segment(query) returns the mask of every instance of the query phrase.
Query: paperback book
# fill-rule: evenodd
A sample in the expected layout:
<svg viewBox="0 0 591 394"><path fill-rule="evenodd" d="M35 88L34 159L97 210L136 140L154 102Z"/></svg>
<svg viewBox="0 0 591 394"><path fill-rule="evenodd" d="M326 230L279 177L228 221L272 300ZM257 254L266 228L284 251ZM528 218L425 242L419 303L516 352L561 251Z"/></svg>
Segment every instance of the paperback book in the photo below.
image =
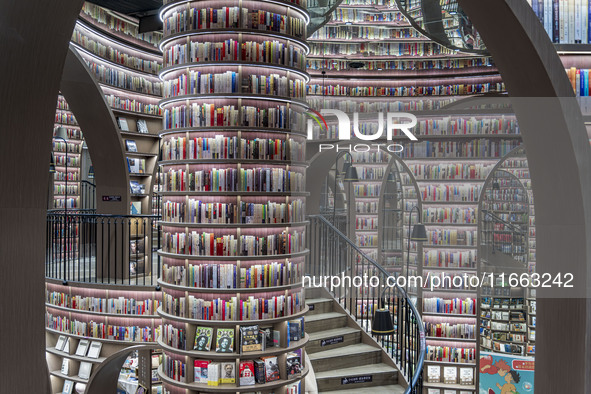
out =
<svg viewBox="0 0 591 394"><path fill-rule="evenodd" d="M197 327L195 337L194 350L201 351L210 351L213 334L213 328L209 327Z"/></svg>
<svg viewBox="0 0 591 394"><path fill-rule="evenodd" d="M216 335L216 352L221 353L232 353L234 346L234 329L222 328L218 328Z"/></svg>

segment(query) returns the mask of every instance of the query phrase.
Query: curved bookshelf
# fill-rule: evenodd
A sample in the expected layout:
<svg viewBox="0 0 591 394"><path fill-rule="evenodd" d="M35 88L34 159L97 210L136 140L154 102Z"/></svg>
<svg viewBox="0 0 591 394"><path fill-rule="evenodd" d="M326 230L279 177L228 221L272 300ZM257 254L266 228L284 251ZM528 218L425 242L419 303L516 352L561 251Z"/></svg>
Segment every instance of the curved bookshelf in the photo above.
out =
<svg viewBox="0 0 591 394"><path fill-rule="evenodd" d="M164 87L164 96L159 104L163 111L162 154L160 164L163 175L162 190L164 246L158 253L163 259L163 278L158 282L163 291L163 303L158 312L164 325L160 345L164 350L164 362L159 372L165 387L174 388L174 392L236 392L272 389L296 383L304 393L303 378L308 371L304 365L306 336L300 321L307 310L299 276L307 250L304 245L305 229L305 157L304 112L309 107L305 101L305 84L309 78L305 70L305 55L310 50L304 39L309 16L299 4L281 0L256 2L256 11L250 10L255 2L237 0L222 4L214 1L176 1L165 4L159 12L164 24L164 37L160 44L165 65L160 74ZM274 358L278 380L263 376L268 381L254 385L238 385L238 371L268 357ZM235 376L232 383L218 385L214 371L207 377L194 376L201 359L232 365ZM295 351L302 369L298 375L287 379L285 358ZM206 337L214 343L212 351L193 351L193 343ZM268 345L252 352L241 351L252 339L260 337ZM254 15L283 22L286 27L261 23L251 25ZM214 20L202 14L204 8L225 16ZM297 331L305 338L288 345L290 337ZM282 58L283 50L293 53L294 59ZM224 339L232 348L219 350ZM276 345L269 345L271 331ZM177 377L180 366L187 373ZM228 51L214 52L219 47ZM207 368L220 368L210 363Z"/></svg>

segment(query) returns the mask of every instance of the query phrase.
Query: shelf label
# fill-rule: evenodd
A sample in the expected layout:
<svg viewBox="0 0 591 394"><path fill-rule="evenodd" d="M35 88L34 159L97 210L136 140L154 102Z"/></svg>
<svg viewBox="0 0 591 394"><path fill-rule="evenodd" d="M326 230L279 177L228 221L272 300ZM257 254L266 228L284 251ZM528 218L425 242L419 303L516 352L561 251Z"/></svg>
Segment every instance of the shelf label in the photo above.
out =
<svg viewBox="0 0 591 394"><path fill-rule="evenodd" d="M114 195L106 196L108 195L103 195L102 197L102 201L122 201L122 197L119 195Z"/></svg>
<svg viewBox="0 0 591 394"><path fill-rule="evenodd" d="M344 342L344 337L342 336L338 336L336 337L330 338L321 340L321 347L322 347L335 344Z"/></svg>
<svg viewBox="0 0 591 394"><path fill-rule="evenodd" d="M341 379L341 385L352 384L359 383L372 382L372 375L363 375L361 376L356 376L346 377Z"/></svg>
<svg viewBox="0 0 591 394"><path fill-rule="evenodd" d="M311 304L309 305L308 306L310 311L315 310L315 304Z"/></svg>

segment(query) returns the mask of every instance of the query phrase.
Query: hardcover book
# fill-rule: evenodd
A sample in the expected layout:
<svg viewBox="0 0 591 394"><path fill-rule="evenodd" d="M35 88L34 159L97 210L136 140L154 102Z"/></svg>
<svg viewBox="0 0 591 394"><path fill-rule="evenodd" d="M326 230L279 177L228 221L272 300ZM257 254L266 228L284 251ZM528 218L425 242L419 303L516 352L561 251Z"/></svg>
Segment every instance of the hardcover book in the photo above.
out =
<svg viewBox="0 0 591 394"><path fill-rule="evenodd" d="M255 382L259 384L263 384L266 383L265 366L265 365L264 361L260 360L254 360L254 370Z"/></svg>
<svg viewBox="0 0 591 394"><path fill-rule="evenodd" d="M301 349L297 349L296 351L288 353L286 359L286 365L287 375L288 379L295 377L300 376L302 371L301 354Z"/></svg>
<svg viewBox="0 0 591 394"><path fill-rule="evenodd" d="M145 119L138 119L136 123L137 125L137 129L139 133L147 133L149 132L148 129Z"/></svg>
<svg viewBox="0 0 591 394"><path fill-rule="evenodd" d="M470 385L474 384L474 372L473 368L460 368L460 384L465 385Z"/></svg>
<svg viewBox="0 0 591 394"><path fill-rule="evenodd" d="M85 339L81 339L78 344L76 351L75 355L85 357L87 353L89 345L89 341Z"/></svg>
<svg viewBox="0 0 591 394"><path fill-rule="evenodd" d="M69 375L69 362L70 360L66 358L65 357L62 361L61 372L64 375Z"/></svg>
<svg viewBox="0 0 591 394"><path fill-rule="evenodd" d="M102 344L103 343L94 341L92 342L91 342L87 357L92 358L99 358L100 353L102 348Z"/></svg>
<svg viewBox="0 0 591 394"><path fill-rule="evenodd" d="M233 384L236 382L235 375L235 362L231 361L233 362L222 362L221 365L221 383L224 384Z"/></svg>
<svg viewBox="0 0 591 394"><path fill-rule="evenodd" d="M221 353L232 353L234 344L234 329L218 328L216 334L216 352Z"/></svg>
<svg viewBox="0 0 591 394"><path fill-rule="evenodd" d="M117 120L118 125L121 131L129 131L128 123L126 118L118 117Z"/></svg>
<svg viewBox="0 0 591 394"><path fill-rule="evenodd" d="M241 344L241 352L245 352L262 351L262 345L259 339L259 325L254 325L250 326L240 326Z"/></svg>
<svg viewBox="0 0 591 394"><path fill-rule="evenodd" d="M55 347L56 350L63 351L65 346L68 341L67 337L63 335L60 335L56 344Z"/></svg>
<svg viewBox="0 0 591 394"><path fill-rule="evenodd" d="M126 148L128 152L138 152L136 142L135 140L125 140Z"/></svg>
<svg viewBox="0 0 591 394"><path fill-rule="evenodd" d="M197 327L195 337L194 346L194 350L201 351L210 351L213 334L213 328L209 327Z"/></svg>
<svg viewBox="0 0 591 394"><path fill-rule="evenodd" d="M219 386L221 382L221 364L218 362L213 362L208 365L208 380L207 382L208 386Z"/></svg>
<svg viewBox="0 0 591 394"><path fill-rule="evenodd" d="M450 384L456 384L457 382L457 369L454 365L454 367L444 367L444 382Z"/></svg>
<svg viewBox="0 0 591 394"><path fill-rule="evenodd" d="M440 381L440 372L441 374L440 366L436 365L431 365L427 366L427 381L431 383L439 383Z"/></svg>
<svg viewBox="0 0 591 394"><path fill-rule="evenodd" d="M81 362L80 365L79 369L78 376L79 377L83 379L89 379L91 373L92 365L91 363L87 362Z"/></svg>
<svg viewBox="0 0 591 394"><path fill-rule="evenodd" d="M251 385L255 385L255 379L254 360L246 360L240 362L239 369L239 382L240 386Z"/></svg>
<svg viewBox="0 0 591 394"><path fill-rule="evenodd" d="M196 383L208 384L208 366L209 365L211 361L203 360L195 360L194 363L194 379Z"/></svg>
<svg viewBox="0 0 591 394"><path fill-rule="evenodd" d="M280 374L277 356L270 356L262 358L265 365L265 372L266 382L276 381L280 379Z"/></svg>

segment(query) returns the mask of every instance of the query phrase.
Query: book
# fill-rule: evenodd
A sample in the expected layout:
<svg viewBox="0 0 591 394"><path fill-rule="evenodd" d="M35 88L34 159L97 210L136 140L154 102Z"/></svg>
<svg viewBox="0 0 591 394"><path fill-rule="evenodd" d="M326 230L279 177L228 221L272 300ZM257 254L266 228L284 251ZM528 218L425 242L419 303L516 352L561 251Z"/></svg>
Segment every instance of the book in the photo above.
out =
<svg viewBox="0 0 591 394"><path fill-rule="evenodd" d="M221 365L221 383L224 384L233 384L236 382L235 367L235 362L231 361L233 362L222 362Z"/></svg>
<svg viewBox="0 0 591 394"><path fill-rule="evenodd" d="M141 215L141 201L132 201L130 204L130 214L133 215Z"/></svg>
<svg viewBox="0 0 591 394"><path fill-rule="evenodd" d="M89 379L91 373L92 365L91 363L87 362L81 362L80 365L79 369L78 376L79 377L83 379Z"/></svg>
<svg viewBox="0 0 591 394"><path fill-rule="evenodd" d="M66 376L69 375L69 362L70 360L66 358L65 357L62 361L61 371L60 369L61 374L66 375Z"/></svg>
<svg viewBox="0 0 591 394"><path fill-rule="evenodd" d="M194 379L196 383L208 384L208 366L209 365L211 361L203 360L195 360L194 363Z"/></svg>
<svg viewBox="0 0 591 394"><path fill-rule="evenodd" d="M298 341L302 338L303 324L302 319L297 319L299 320L292 320L288 321L288 347L292 341Z"/></svg>
<svg viewBox="0 0 591 394"><path fill-rule="evenodd" d="M261 358L263 359L265 366L265 377L267 382L275 381L280 379L280 374L277 356L270 356L266 357Z"/></svg>
<svg viewBox="0 0 591 394"><path fill-rule="evenodd" d="M78 344L76 351L75 355L85 357L87 353L89 345L89 341L85 339L81 339Z"/></svg>
<svg viewBox="0 0 591 394"><path fill-rule="evenodd" d="M117 120L118 125L121 131L129 131L128 123L126 118L118 117Z"/></svg>
<svg viewBox="0 0 591 394"><path fill-rule="evenodd" d="M129 173L132 174L144 174L145 172L146 167L146 163L145 159L131 158L127 158L128 168Z"/></svg>
<svg viewBox="0 0 591 394"><path fill-rule="evenodd" d="M440 381L440 372L441 374L440 366L434 365L431 365L427 366L427 381L430 383L439 383Z"/></svg>
<svg viewBox="0 0 591 394"><path fill-rule="evenodd" d="M87 357L96 359L97 357L98 359L102 348L102 344L103 343L94 341L92 342L91 342L87 356Z"/></svg>
<svg viewBox="0 0 591 394"><path fill-rule="evenodd" d="M199 351L210 351L211 347L211 344L213 336L213 328L209 327L197 327L195 336L194 347L193 349Z"/></svg>
<svg viewBox="0 0 591 394"><path fill-rule="evenodd" d="M221 364L218 362L213 362L208 364L208 373L207 382L208 386L219 386L221 382Z"/></svg>
<svg viewBox="0 0 591 394"><path fill-rule="evenodd" d="M69 354L70 352L70 341L68 340L66 340L65 344L62 351L65 353Z"/></svg>
<svg viewBox="0 0 591 394"><path fill-rule="evenodd" d="M301 374L302 369L301 356L301 349L297 349L296 351L288 353L286 357L286 363L287 377L288 379L302 375Z"/></svg>
<svg viewBox="0 0 591 394"><path fill-rule="evenodd" d="M255 385L255 377L254 360L246 360L240 362L239 367L239 386L251 385Z"/></svg>
<svg viewBox="0 0 591 394"><path fill-rule="evenodd" d="M145 194L145 185L143 185L136 181L130 181L130 188L131 194L139 195L141 194Z"/></svg>
<svg viewBox="0 0 591 394"><path fill-rule="evenodd" d="M63 351L65 346L68 341L68 339L66 336L62 335L60 335L56 344L55 347L56 350Z"/></svg>
<svg viewBox="0 0 591 394"><path fill-rule="evenodd" d="M262 384L266 383L265 364L263 360L257 359L258 360L254 360L254 378L256 383L258 384Z"/></svg>
<svg viewBox="0 0 591 394"><path fill-rule="evenodd" d="M465 385L473 385L474 383L474 372L473 368L460 368L460 384Z"/></svg>
<svg viewBox="0 0 591 394"><path fill-rule="evenodd" d="M135 140L125 140L126 150L129 152L138 152L136 142Z"/></svg>
<svg viewBox="0 0 591 394"><path fill-rule="evenodd" d="M428 388L427 394L441 394L441 393L440 389L438 389Z"/></svg>
<svg viewBox="0 0 591 394"><path fill-rule="evenodd" d="M457 367L453 366L454 367L445 367L443 368L444 382L450 384L456 384L457 382Z"/></svg>
<svg viewBox="0 0 591 394"><path fill-rule="evenodd" d="M62 390L62 394L72 394L74 386L74 382L69 380L65 380L64 383Z"/></svg>
<svg viewBox="0 0 591 394"><path fill-rule="evenodd" d="M260 340L259 325L254 325L250 326L240 326L240 341L241 353L247 352L258 351L262 351L262 345Z"/></svg>
<svg viewBox="0 0 591 394"><path fill-rule="evenodd" d="M216 334L216 352L221 353L232 353L234 346L234 329L218 328Z"/></svg>
<svg viewBox="0 0 591 394"><path fill-rule="evenodd" d="M141 133L148 133L149 131L145 119L138 119L136 123L138 132Z"/></svg>

